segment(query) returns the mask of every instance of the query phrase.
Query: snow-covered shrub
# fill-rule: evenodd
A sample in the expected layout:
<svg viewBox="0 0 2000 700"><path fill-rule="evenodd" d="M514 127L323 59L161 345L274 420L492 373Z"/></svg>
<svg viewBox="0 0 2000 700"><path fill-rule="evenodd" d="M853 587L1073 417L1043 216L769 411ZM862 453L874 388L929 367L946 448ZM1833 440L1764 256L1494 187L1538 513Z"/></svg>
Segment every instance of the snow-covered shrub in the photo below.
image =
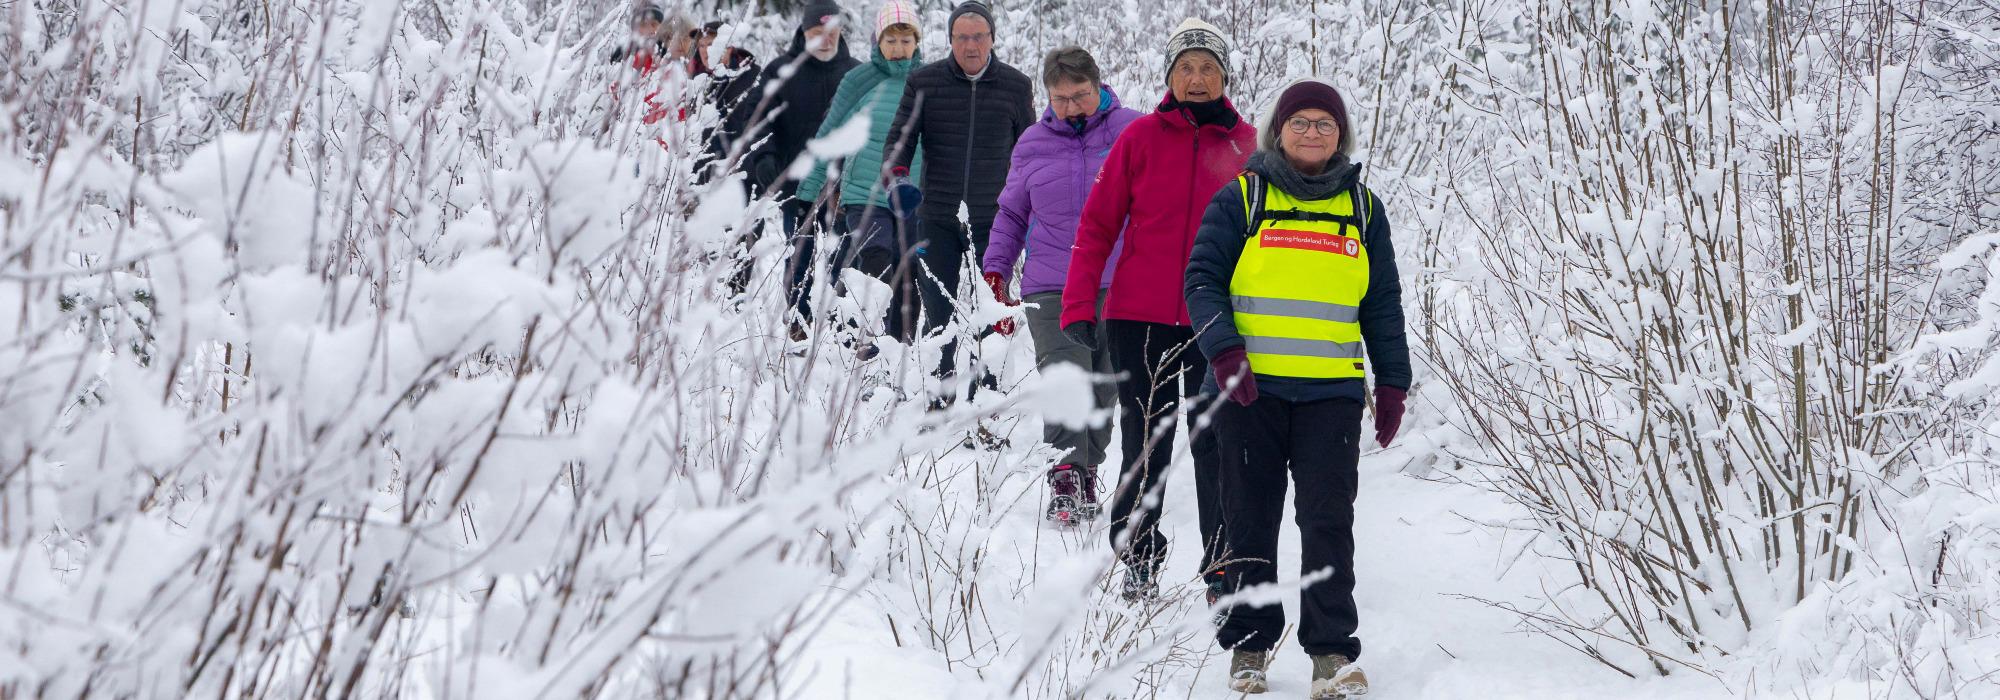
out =
<svg viewBox="0 0 2000 700"><path fill-rule="evenodd" d="M696 186L691 165L715 110L674 113L706 84L667 70L645 77L603 56L624 35L625 4L113 2L17 2L0 9L8 68L0 77L0 326L0 610L0 695L143 697L274 695L532 697L768 693L784 680L772 661L833 609L823 585L874 570L840 533L879 514L889 493L879 476L903 432L878 432L896 405L868 392L829 333L803 358L790 356L777 295L756 292L734 305L727 290L745 236L773 211L769 202L744 202L739 175ZM752 237L752 289L772 290L777 239ZM783 20L750 19L765 37Z"/></svg>
<svg viewBox="0 0 2000 700"><path fill-rule="evenodd" d="M1047 449L965 456L957 438L986 411L1045 414L1074 403L1075 375L1019 386L1024 369L1000 366L1009 397L934 415L911 400L940 341L894 346L866 370L839 343L885 290L857 277L804 349L787 342L771 202L746 202L733 174L699 186L690 164L713 110L649 123L646 96L676 107L701 81L642 80L603 56L624 34L626 2L132 2L30 0L0 13L0 454L0 696L794 696L822 678L794 663L829 629L867 623L902 651L896 668L933 666L962 692L1047 697L1154 695L1201 674L1209 641L1198 605L1137 614L1100 603L1112 565L1095 539L1007 540L1036 500ZM1444 448L1418 465L1513 497L1541 555L1573 564L1545 600L1501 600L1526 622L1625 672L1744 671L1754 683L1854 684L1867 693L1934 697L1990 691L1999 554L1994 529L1995 256L1974 237L2000 231L1996 19L1975 3L1854 5L1493 2L999 2L998 56L1034 76L1044 52L1067 43L1090 48L1129 107L1149 111L1164 91L1161 46L1181 16L1208 18L1236 39L1231 96L1254 119L1290 78L1327 77L1347 94L1372 185L1393 213L1420 373L1407 442ZM703 6L767 61L790 39L792 19ZM925 54L944 56L947 2L926 1ZM728 293L739 261L749 262L750 295ZM1176 580L1169 597L1198 598L1193 580Z"/></svg>
<svg viewBox="0 0 2000 700"><path fill-rule="evenodd" d="M1823 625L1817 646L1776 679L1895 677L1926 698L1995 670L1970 630L1991 628L1990 576L1953 574L1952 561L1979 563L1990 542L1974 524L1930 522L1929 512L1964 514L1972 501L1935 493L1990 494L1991 420L1984 392L1958 388L1992 357L1992 340L1958 344L1951 358L1892 363L1922 338L1967 324L1967 289L1931 263L1972 235L1994 230L2000 149L1995 149L1995 17L1973 4L1934 5L1914 16L1894 6L1723 4L1593 6L1544 3L1472 18L1447 70L1454 131L1475 143L1411 175L1428 177L1436 248L1418 284L1432 383L1426 394L1465 436L1453 454L1529 511L1519 526L1541 533L1541 554L1574 562L1575 582L1523 614L1526 622L1625 672L1726 666L1726 657L1766 648L1774 632ZM1934 569L1933 585L1957 603L1947 639L1924 632L1935 612L1917 612L1911 577ZM1838 603L1885 587L1908 595L1856 609Z"/></svg>

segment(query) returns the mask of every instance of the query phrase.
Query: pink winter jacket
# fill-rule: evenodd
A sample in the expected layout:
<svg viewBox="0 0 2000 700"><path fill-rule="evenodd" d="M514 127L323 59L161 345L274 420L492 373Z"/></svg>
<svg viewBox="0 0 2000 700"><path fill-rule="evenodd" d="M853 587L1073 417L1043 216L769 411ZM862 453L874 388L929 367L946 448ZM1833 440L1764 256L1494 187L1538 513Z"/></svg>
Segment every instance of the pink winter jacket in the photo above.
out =
<svg viewBox="0 0 2000 700"><path fill-rule="evenodd" d="M1133 122L1114 145L1084 204L1064 289L1061 325L1096 319L1099 286L1109 256L1123 231L1123 244L1105 304L1103 318L1186 326L1191 324L1183 292L1183 276L1204 210L1215 193L1240 173L1256 147L1255 127L1238 117L1215 124L1197 126L1184 110L1172 109L1170 96L1157 111Z"/></svg>

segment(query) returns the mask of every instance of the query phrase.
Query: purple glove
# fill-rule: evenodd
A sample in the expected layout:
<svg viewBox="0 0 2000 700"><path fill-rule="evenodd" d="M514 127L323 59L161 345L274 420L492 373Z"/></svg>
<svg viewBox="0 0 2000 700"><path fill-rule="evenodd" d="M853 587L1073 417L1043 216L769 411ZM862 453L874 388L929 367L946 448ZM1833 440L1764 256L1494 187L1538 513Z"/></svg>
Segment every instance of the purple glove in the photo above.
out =
<svg viewBox="0 0 2000 700"><path fill-rule="evenodd" d="M1404 413L1407 394L1405 389L1388 386L1376 386L1375 391L1375 430L1378 444L1385 448L1390 445L1397 433Z"/></svg>
<svg viewBox="0 0 2000 700"><path fill-rule="evenodd" d="M1246 407L1255 402L1258 395L1253 374L1250 369L1245 349L1239 346L1227 349L1211 360L1212 369L1217 381L1218 388L1223 391L1228 399ZM1236 385L1230 389L1230 381L1238 378Z"/></svg>

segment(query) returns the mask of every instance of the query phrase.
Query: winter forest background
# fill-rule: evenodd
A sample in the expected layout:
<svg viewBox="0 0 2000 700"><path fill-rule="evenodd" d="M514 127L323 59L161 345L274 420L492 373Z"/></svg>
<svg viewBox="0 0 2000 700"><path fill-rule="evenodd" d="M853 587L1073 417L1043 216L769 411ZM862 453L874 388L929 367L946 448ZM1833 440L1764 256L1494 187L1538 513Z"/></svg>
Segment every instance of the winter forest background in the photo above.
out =
<svg viewBox="0 0 2000 700"><path fill-rule="evenodd" d="M694 186L688 164L711 112L645 126L637 100L610 99L628 5L617 0L15 0L0 7L0 697L1222 697L1223 678L1185 544L1168 564L1170 605L1136 611L1116 601L1103 534L1044 527L1040 420L1078 420L1079 376L1036 377L1025 338L982 340L1009 390L937 415L909 400L938 341L857 363L829 320L801 358L786 352L777 236L759 240L750 299L729 303L730 244L773 205L742 200L734 180ZM1237 40L1235 101L1256 114L1286 80L1317 74L1341 85L1359 119L1367 180L1393 211L1419 373L1402 442L1363 456L1359 570L1365 656L1379 697L2000 698L2000 281L2000 6L1991 1L1587 3L1516 0L1210 0L1000 1L998 55L1032 74L1045 50L1074 42L1092 50L1130 105L1151 106L1164 90L1160 50L1170 27L1188 13L1216 22ZM735 40L769 61L791 36L784 8L700 6L696 18L734 18ZM1168 486L1168 531L1193 544L1192 481ZM1273 692L1303 695L1305 660L1281 646ZM924 53L944 57L943 4L925 0ZM1012 440L996 453L959 444L980 423ZM857 278L838 315L887 294Z"/></svg>

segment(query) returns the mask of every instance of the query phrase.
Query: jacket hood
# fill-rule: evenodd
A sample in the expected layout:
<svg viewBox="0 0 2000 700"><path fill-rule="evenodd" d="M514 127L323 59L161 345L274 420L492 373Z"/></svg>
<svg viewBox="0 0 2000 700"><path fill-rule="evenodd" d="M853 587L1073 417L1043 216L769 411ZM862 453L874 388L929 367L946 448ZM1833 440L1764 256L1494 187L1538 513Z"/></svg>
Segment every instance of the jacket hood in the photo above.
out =
<svg viewBox="0 0 2000 700"><path fill-rule="evenodd" d="M917 67L923 65L923 56L921 48L914 49L911 58L900 61L893 61L886 58L877 41L871 50L871 57L870 64L880 71L891 76L906 76Z"/></svg>

